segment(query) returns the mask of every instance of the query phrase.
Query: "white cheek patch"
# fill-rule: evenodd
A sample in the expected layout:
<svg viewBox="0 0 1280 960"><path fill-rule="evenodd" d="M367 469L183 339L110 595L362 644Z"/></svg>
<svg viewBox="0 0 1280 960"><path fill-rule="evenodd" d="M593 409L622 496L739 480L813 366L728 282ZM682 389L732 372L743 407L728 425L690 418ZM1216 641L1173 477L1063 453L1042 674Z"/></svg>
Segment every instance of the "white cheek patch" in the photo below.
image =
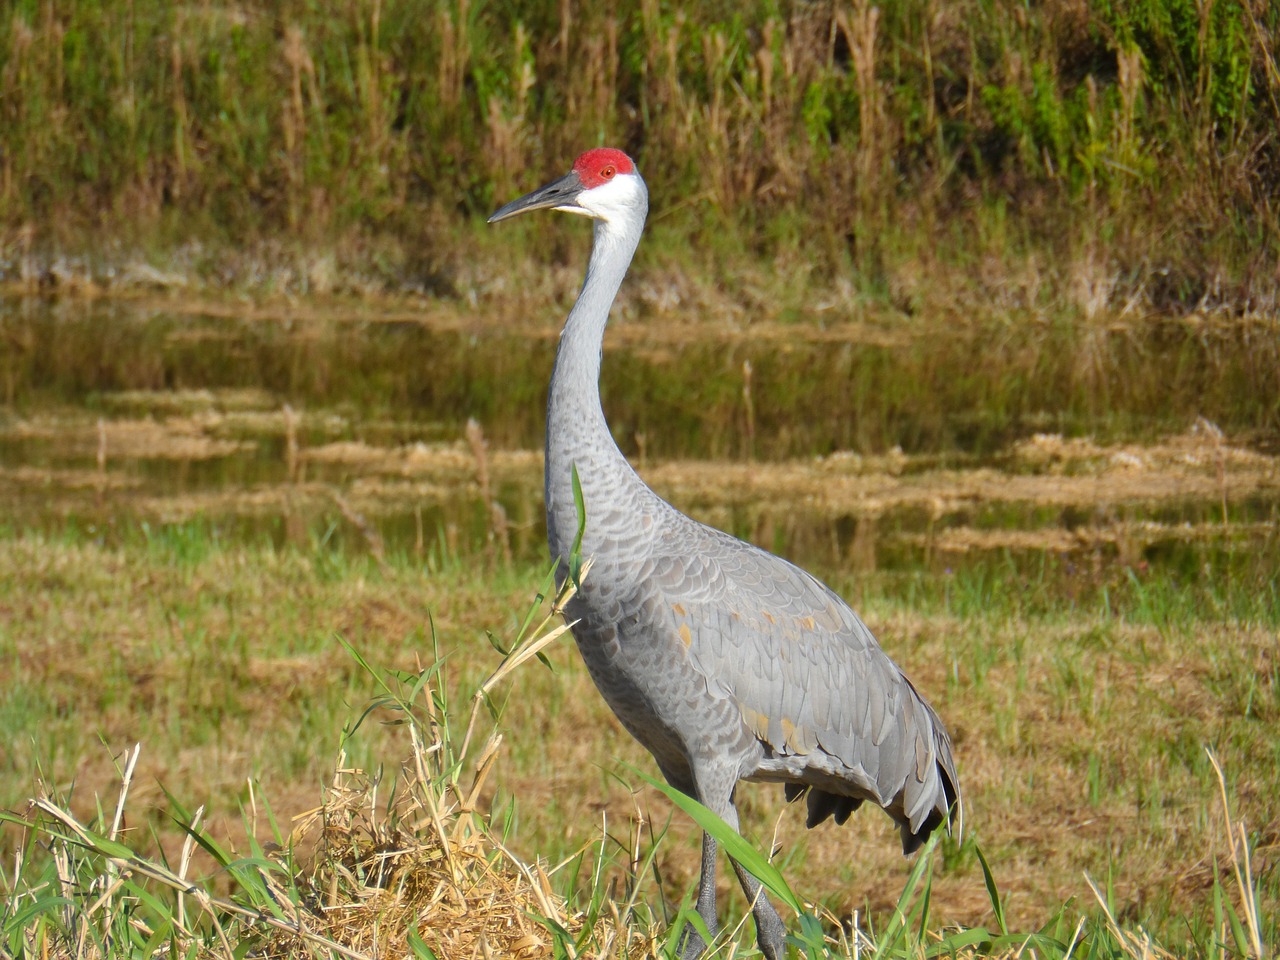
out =
<svg viewBox="0 0 1280 960"><path fill-rule="evenodd" d="M590 210L576 204L572 205L559 206L552 208L555 211L580 215L592 218L596 218L597 214Z"/></svg>
<svg viewBox="0 0 1280 960"><path fill-rule="evenodd" d="M641 198L643 191L638 177L633 174L620 174L612 180L579 194L577 198L580 210L574 212L585 212L593 218L607 220L621 211L634 206Z"/></svg>

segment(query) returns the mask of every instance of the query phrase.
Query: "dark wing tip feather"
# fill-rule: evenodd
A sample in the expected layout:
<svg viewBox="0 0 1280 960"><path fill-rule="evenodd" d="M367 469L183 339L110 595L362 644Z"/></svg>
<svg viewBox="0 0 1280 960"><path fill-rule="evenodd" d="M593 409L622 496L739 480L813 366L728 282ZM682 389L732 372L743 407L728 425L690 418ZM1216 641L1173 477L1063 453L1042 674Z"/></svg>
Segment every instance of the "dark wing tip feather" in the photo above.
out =
<svg viewBox="0 0 1280 960"><path fill-rule="evenodd" d="M863 804L862 798L839 797L837 805L833 815L836 824L842 826L857 809Z"/></svg>
<svg viewBox="0 0 1280 960"><path fill-rule="evenodd" d="M784 783L784 795L787 802L794 802L807 795L807 807L806 828L812 829L829 818L833 819L836 825L842 826L863 803L863 799L830 793L799 783Z"/></svg>
<svg viewBox="0 0 1280 960"><path fill-rule="evenodd" d="M963 838L963 804L954 772L940 765L940 771L948 812L948 825L958 844Z"/></svg>
<svg viewBox="0 0 1280 960"><path fill-rule="evenodd" d="M938 768L945 801L945 810L935 807L928 815L918 830L913 833L905 822L901 827L901 835L904 855L911 854L920 848L928 839L933 831L945 823L957 842L961 841L963 826L963 811L958 789L953 773L948 769L948 765L940 762Z"/></svg>
<svg viewBox="0 0 1280 960"><path fill-rule="evenodd" d="M928 839L932 833L943 821L943 814L935 808L925 820L918 831L912 833L908 825L904 824L901 827L901 836L904 855L909 855L917 851Z"/></svg>

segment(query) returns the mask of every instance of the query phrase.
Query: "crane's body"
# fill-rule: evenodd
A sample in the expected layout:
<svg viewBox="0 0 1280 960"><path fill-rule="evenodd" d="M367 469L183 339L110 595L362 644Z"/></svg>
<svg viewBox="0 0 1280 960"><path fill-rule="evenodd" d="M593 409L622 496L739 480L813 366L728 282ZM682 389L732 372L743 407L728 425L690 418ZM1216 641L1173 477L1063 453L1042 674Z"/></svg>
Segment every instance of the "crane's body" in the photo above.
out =
<svg viewBox="0 0 1280 960"><path fill-rule="evenodd" d="M904 851L914 850L935 828L960 814L959 792L949 737L941 721L846 603L818 580L783 559L693 520L660 498L637 475L615 444L601 408L598 386L604 332L610 308L638 243L647 211L647 191L631 160L620 151L603 149L582 154L569 175L500 209L490 222L531 209L552 208L594 218L594 242L586 279L562 334L548 398L545 490L549 546L564 578L579 525L570 477L576 467L586 508L581 551L594 565L565 614L596 687L627 730L650 751L667 781L737 826L733 795L739 780L782 782L790 800L807 791L809 827L831 816L840 824L865 800L880 806L900 825ZM760 946L769 959L782 956L783 925L753 878L733 863L755 912ZM715 842L705 834L698 911L715 932ZM695 933L685 942L685 956L696 956L704 946Z"/></svg>

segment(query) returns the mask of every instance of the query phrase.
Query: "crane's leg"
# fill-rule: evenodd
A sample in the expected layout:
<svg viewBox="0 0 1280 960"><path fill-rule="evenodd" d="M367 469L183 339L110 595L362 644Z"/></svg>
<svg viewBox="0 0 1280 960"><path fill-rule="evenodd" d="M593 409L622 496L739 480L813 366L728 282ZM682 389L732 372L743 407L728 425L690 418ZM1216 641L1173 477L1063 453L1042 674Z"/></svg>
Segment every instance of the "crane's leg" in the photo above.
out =
<svg viewBox="0 0 1280 960"><path fill-rule="evenodd" d="M758 944L766 960L782 960L785 956L785 927L758 880L730 856L730 862L737 875L756 922ZM727 808L727 812L721 815L725 822L739 832L739 821L731 794Z"/></svg>
<svg viewBox="0 0 1280 960"><path fill-rule="evenodd" d="M730 858L732 864L748 901L751 905L756 924L758 944L766 960L781 960L785 955L785 926L766 895L759 881L736 861Z"/></svg>
<svg viewBox="0 0 1280 960"><path fill-rule="evenodd" d="M785 956L785 927L758 880L736 861L729 858L752 910L756 922L758 943L766 960L782 960ZM732 799L737 777L709 777L704 769L698 777L701 802L724 820L727 825L739 831L739 819ZM698 898L698 911L714 936L715 930L715 897L716 845L714 839L704 833L701 877ZM690 932L682 946L682 960L694 960L702 950L701 939Z"/></svg>
<svg viewBox="0 0 1280 960"><path fill-rule="evenodd" d="M712 938L717 935L718 925L715 884L717 845L715 839L708 833L703 832L701 870L696 909ZM686 928L681 947L681 960L696 960L704 951L707 945L697 931L691 926Z"/></svg>

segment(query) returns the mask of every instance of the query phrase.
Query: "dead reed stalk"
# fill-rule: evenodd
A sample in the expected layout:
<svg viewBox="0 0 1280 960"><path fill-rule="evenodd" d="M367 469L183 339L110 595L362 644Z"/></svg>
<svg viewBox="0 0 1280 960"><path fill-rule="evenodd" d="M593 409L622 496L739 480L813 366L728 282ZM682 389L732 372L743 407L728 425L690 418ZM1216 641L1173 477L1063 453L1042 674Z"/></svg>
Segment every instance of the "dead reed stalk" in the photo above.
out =
<svg viewBox="0 0 1280 960"><path fill-rule="evenodd" d="M97 435L95 493L95 499L98 507L101 508L107 484L106 468L107 464L107 432L105 418L99 417L97 421Z"/></svg>
<svg viewBox="0 0 1280 960"><path fill-rule="evenodd" d="M302 31L297 25L291 24L286 28L282 44L281 55L290 72L289 96L285 101L281 116L288 193L287 214L290 227L295 228L299 225L301 214L300 204L304 191L306 175L307 129L307 116L303 96L303 77L314 77L315 65Z"/></svg>
<svg viewBox="0 0 1280 960"><path fill-rule="evenodd" d="M360 532L369 548L370 554L384 573L390 573L390 568L385 556L385 544L380 532L336 489L329 489L329 495L345 519Z"/></svg>
<svg viewBox="0 0 1280 960"><path fill-rule="evenodd" d="M284 430L284 446L286 473L288 483L297 484L299 477L300 451L298 437L299 416L289 403L285 403L282 409L282 414Z"/></svg>
<svg viewBox="0 0 1280 960"><path fill-rule="evenodd" d="M510 568L512 561L508 518L505 509L493 494L488 462L488 451L482 428L475 419L469 417L465 430L466 437L476 463L477 479L482 500L489 515L486 551L491 565L495 564L499 554L503 565Z"/></svg>
<svg viewBox="0 0 1280 960"><path fill-rule="evenodd" d="M1232 818L1224 774L1215 754L1211 748L1206 747L1206 753L1217 778L1222 814L1229 841L1229 854L1240 900L1240 906L1249 939L1249 946L1256 960L1265 960L1266 954L1261 935L1262 924L1257 899L1247 832L1243 821L1236 821Z"/></svg>
<svg viewBox="0 0 1280 960"><path fill-rule="evenodd" d="M881 205L886 145L883 96L876 75L876 47L880 10L868 0L853 0L852 10L839 9L836 14L836 21L848 44L854 69L859 109L859 140L857 152L857 189L862 216L873 216Z"/></svg>

